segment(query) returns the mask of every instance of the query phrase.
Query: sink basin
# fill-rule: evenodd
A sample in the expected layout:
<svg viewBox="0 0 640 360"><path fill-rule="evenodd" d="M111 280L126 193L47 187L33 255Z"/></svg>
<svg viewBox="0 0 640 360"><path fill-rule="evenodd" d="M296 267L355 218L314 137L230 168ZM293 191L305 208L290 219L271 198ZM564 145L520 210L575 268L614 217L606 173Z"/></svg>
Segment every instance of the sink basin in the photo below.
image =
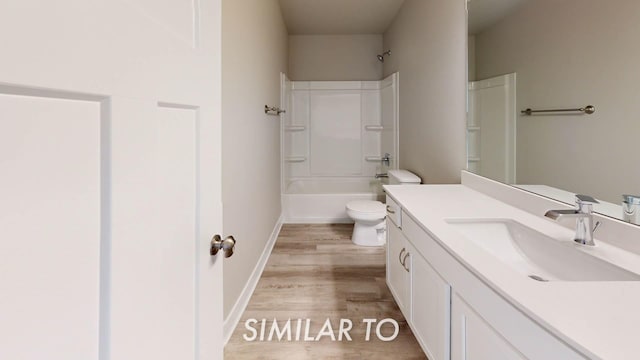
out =
<svg viewBox="0 0 640 360"><path fill-rule="evenodd" d="M635 281L640 280L640 275L628 271L581 251L577 247L582 245L556 240L518 222L508 219L450 219L446 222L453 226L471 242L475 244L522 275L537 281Z"/></svg>

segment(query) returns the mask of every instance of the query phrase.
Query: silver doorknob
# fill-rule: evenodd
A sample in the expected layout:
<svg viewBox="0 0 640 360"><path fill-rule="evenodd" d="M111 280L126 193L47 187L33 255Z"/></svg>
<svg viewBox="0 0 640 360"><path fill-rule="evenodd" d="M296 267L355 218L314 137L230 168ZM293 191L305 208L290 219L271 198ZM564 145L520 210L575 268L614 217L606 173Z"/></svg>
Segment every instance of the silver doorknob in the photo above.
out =
<svg viewBox="0 0 640 360"><path fill-rule="evenodd" d="M232 256L236 241L233 236L227 236L223 241L221 237L222 236L215 234L211 241L210 254L212 256L217 255L218 251L222 250L225 258Z"/></svg>

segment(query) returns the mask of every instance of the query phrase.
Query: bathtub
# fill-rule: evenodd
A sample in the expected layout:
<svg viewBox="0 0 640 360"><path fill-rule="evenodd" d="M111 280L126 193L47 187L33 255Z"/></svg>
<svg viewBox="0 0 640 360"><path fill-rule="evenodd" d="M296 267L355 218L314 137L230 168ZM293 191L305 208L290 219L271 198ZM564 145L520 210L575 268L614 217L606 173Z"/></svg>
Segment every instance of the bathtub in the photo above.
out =
<svg viewBox="0 0 640 360"><path fill-rule="evenodd" d="M380 180L369 178L310 178L308 179L293 179L286 184L282 198L283 215L285 223L353 223L346 213L345 207L348 202L354 200L374 200L385 201Z"/></svg>

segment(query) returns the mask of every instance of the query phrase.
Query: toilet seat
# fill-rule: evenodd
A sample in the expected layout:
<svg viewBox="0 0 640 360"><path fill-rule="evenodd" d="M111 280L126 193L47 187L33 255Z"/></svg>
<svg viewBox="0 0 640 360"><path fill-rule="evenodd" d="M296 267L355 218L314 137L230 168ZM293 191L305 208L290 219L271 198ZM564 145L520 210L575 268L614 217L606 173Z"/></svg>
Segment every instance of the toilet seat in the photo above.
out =
<svg viewBox="0 0 640 360"><path fill-rule="evenodd" d="M378 201L368 200L356 200L350 202L346 204L347 213L350 217L356 220L367 222L371 222L373 221L378 222L384 220L386 213L386 209L385 205Z"/></svg>

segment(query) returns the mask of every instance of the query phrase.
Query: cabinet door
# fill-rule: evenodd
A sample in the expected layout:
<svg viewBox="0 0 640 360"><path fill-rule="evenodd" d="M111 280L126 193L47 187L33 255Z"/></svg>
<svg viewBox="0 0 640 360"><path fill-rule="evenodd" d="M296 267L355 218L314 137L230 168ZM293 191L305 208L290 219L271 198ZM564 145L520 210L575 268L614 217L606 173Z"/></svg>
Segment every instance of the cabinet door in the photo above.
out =
<svg viewBox="0 0 640 360"><path fill-rule="evenodd" d="M410 320L409 307L409 273L407 268L401 262L407 254L407 242L399 228L395 226L393 222L387 219L387 283L400 309L406 318Z"/></svg>
<svg viewBox="0 0 640 360"><path fill-rule="evenodd" d="M407 262L410 266L411 274L411 322L414 334L431 360L448 360L450 347L450 300L451 288L430 265L413 247L409 246L410 255Z"/></svg>
<svg viewBox="0 0 640 360"><path fill-rule="evenodd" d="M452 303L451 356L451 360L504 360L527 359L519 352L497 332L456 294L454 294Z"/></svg>

